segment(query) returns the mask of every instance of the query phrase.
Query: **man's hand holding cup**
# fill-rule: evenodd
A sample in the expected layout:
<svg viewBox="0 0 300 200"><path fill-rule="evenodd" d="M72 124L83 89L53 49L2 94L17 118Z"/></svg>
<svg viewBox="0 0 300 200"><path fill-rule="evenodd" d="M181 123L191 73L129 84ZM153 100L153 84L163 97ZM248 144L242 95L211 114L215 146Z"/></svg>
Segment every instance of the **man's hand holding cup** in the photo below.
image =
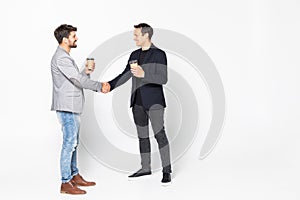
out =
<svg viewBox="0 0 300 200"><path fill-rule="evenodd" d="M86 60L85 69L85 73L89 75L90 74L94 71L95 67L95 65L94 58L87 58Z"/></svg>
<svg viewBox="0 0 300 200"><path fill-rule="evenodd" d="M129 62L131 70L131 72L135 77L142 78L144 77L144 71L141 67L141 66L138 65L138 61L136 60L133 60L129 61Z"/></svg>

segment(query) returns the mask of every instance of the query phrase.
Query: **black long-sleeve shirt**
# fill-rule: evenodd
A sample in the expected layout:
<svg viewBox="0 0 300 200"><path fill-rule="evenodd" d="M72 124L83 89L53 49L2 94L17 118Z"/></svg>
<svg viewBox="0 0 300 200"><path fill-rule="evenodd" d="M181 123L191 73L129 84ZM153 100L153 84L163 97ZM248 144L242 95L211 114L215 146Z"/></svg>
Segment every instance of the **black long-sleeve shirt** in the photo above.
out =
<svg viewBox="0 0 300 200"><path fill-rule="evenodd" d="M134 102L135 105L143 106L141 95L140 88L137 88L136 93L135 99ZM147 50L142 51L144 50L142 50L139 56L138 63L141 67L142 64L144 64L144 59L146 55L149 51L149 49ZM142 85L140 83L140 80L138 80L137 83L138 85Z"/></svg>

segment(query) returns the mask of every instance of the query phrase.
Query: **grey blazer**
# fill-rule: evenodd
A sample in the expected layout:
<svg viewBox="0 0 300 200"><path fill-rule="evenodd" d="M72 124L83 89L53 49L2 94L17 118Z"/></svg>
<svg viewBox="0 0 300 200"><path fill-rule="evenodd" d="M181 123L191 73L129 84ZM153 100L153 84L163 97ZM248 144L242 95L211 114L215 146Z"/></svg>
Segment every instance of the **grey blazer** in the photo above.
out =
<svg viewBox="0 0 300 200"><path fill-rule="evenodd" d="M51 71L52 75L53 87L52 103L51 110L58 111L66 111L76 113L82 113L83 109L84 102L84 98L83 89L89 89L98 92L101 90L101 83L96 81L90 80L90 76L83 71L80 73L79 69L74 60L62 47L58 46L56 51L52 58L51 63Z"/></svg>

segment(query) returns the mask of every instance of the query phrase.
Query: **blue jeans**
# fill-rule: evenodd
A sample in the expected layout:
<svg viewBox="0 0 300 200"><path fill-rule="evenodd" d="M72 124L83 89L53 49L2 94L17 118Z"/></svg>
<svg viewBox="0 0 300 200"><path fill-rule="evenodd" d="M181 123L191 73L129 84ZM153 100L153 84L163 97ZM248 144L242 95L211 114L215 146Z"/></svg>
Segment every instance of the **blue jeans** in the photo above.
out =
<svg viewBox="0 0 300 200"><path fill-rule="evenodd" d="M57 116L61 125L62 125L63 138L63 142L61 151L60 164L61 177L62 183L64 183L68 182L72 179L74 175L78 174L77 161L77 148L79 141L80 118L80 115L75 113L61 111L57 111Z"/></svg>

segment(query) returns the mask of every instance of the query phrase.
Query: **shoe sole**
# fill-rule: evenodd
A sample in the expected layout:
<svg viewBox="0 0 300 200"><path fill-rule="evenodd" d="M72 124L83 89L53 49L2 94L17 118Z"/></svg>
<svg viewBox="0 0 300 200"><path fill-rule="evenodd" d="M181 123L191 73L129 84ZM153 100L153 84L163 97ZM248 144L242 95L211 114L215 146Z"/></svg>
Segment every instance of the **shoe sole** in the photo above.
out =
<svg viewBox="0 0 300 200"><path fill-rule="evenodd" d="M140 180L149 178L150 176L151 175L153 174L148 174L149 175L145 175L137 177L129 177L127 176L128 181L134 181L140 179Z"/></svg>
<svg viewBox="0 0 300 200"><path fill-rule="evenodd" d="M165 186L170 186L172 183L173 182L170 182L166 183L161 183L162 186L167 187Z"/></svg>
<svg viewBox="0 0 300 200"><path fill-rule="evenodd" d="M74 195L83 195L87 193L71 193L63 191L60 191L61 194L65 194Z"/></svg>

